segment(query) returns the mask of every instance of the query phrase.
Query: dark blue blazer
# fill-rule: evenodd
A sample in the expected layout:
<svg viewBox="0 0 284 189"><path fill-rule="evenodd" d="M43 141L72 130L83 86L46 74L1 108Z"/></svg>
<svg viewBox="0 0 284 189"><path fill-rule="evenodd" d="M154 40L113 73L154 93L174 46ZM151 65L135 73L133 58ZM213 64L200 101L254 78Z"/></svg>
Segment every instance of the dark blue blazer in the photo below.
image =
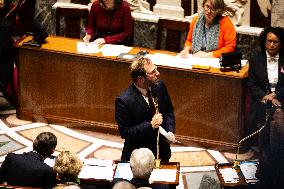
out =
<svg viewBox="0 0 284 189"><path fill-rule="evenodd" d="M19 154L9 153L6 157L1 167L0 172L0 182L2 183L6 181L8 185L21 186L25 186L39 188L44 188L56 185L56 175L51 167L44 163L44 160L42 156L35 152L27 152L29 153Z"/></svg>
<svg viewBox="0 0 284 189"><path fill-rule="evenodd" d="M140 91L132 84L119 96L116 98L115 105L115 117L121 137L126 140L125 141L121 159L125 161L129 161L131 153L134 149L145 147L151 149L156 157L157 148L156 144L157 138L157 129L153 129L150 123L152 119L151 111L149 106L143 97ZM157 91L159 111L163 117L163 121L162 126L167 132L170 131L175 133L175 124L174 111L171 100L168 93L167 89L163 81L160 81L157 87ZM170 156L171 156L170 145L163 136L160 135L160 159L165 162L169 160Z"/></svg>

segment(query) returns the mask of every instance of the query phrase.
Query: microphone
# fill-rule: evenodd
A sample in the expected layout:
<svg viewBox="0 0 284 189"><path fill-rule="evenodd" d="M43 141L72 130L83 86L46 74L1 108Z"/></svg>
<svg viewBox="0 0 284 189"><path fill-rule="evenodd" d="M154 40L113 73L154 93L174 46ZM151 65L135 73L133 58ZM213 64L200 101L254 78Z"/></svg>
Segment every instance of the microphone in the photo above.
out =
<svg viewBox="0 0 284 189"><path fill-rule="evenodd" d="M275 105L274 107L271 103L266 103L266 112L265 121L262 127L256 131L249 135L243 138L238 142L238 146L235 159L234 162L233 168L236 170L239 170L240 168L240 162L238 160L238 156L240 147L243 142L250 138L251 138L259 133L267 126L268 120L270 120L271 116L273 113L275 109Z"/></svg>

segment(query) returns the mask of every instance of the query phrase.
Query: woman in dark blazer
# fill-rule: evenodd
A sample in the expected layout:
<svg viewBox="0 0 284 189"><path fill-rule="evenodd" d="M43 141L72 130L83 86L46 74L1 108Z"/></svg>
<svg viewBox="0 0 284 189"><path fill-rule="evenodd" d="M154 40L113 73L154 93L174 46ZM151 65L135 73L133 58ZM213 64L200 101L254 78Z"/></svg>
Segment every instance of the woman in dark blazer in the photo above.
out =
<svg viewBox="0 0 284 189"><path fill-rule="evenodd" d="M277 27L267 27L262 32L259 39L260 40L261 52L252 54L251 59L250 58L248 85L252 93L251 116L251 120L255 120L255 122L259 128L265 124L266 113L270 112L272 116L275 112L283 114L280 106L284 106L284 29ZM275 186L271 188L278 188L281 184L281 179L283 179L283 172L279 167L282 163L284 156L284 135L280 136L284 131L284 124L275 128L271 121L261 133L259 137L260 157L260 163L257 175L260 179L262 187L264 183L269 184L269 187ZM278 172L282 171L282 175Z"/></svg>

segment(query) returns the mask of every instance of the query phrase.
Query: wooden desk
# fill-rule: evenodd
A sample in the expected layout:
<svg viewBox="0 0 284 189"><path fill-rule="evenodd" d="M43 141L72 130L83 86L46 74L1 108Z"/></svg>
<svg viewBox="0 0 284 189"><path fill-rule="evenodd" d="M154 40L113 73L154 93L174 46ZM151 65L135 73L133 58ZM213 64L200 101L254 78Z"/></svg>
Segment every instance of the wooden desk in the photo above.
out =
<svg viewBox="0 0 284 189"><path fill-rule="evenodd" d="M17 115L20 119L31 120L41 116L53 123L63 122L85 127L90 126L94 128L117 132L117 127L114 116L114 105L115 99L131 82L129 71L130 62L113 58L102 57L101 54L78 54L76 50L76 40L62 37L47 37L47 43L40 48L25 47L18 43L18 57L17 62L19 66L18 72L19 76L19 101ZM218 69L212 68L208 71L198 70L190 70L159 66L160 73L167 86L175 109L177 139L184 141L195 141L212 146L236 146L239 140L243 137L244 129L245 94L245 81L248 70L248 64L239 73L231 72L222 72ZM130 53L137 53L141 48L134 48ZM148 50L152 53L157 52Z"/></svg>

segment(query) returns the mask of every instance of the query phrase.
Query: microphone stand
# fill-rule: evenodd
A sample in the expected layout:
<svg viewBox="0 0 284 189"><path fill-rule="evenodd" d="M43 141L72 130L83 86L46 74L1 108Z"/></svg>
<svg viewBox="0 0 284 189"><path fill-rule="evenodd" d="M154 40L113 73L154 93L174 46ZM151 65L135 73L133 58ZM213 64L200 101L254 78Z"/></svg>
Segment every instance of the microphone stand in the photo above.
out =
<svg viewBox="0 0 284 189"><path fill-rule="evenodd" d="M236 170L239 170L240 168L240 161L238 159L239 150L242 142L243 142L259 133L265 128L272 113L270 112L272 112L271 109L267 109L266 112L265 122L261 128L249 135L243 138L239 141L236 155L234 162L233 168Z"/></svg>
<svg viewBox="0 0 284 189"><path fill-rule="evenodd" d="M155 168L160 168L161 160L159 157L159 139L160 131L158 126L157 142L156 145L157 143L157 155L155 161ZM156 110L155 114L159 113L158 105L158 101L157 97L152 98L154 99L153 102L154 102L155 110Z"/></svg>

